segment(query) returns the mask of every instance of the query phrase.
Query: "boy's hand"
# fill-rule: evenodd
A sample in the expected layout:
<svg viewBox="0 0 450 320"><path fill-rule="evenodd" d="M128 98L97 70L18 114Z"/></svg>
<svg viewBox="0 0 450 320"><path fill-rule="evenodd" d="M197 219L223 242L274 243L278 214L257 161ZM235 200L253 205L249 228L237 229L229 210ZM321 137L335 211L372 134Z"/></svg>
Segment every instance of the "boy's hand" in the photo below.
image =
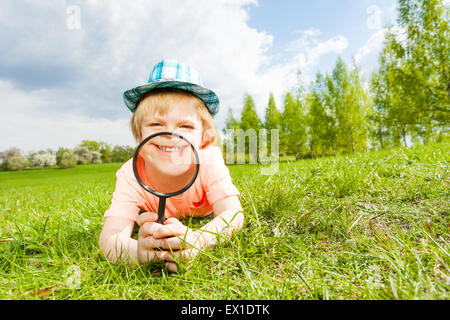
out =
<svg viewBox="0 0 450 320"><path fill-rule="evenodd" d="M136 222L141 227L139 231L138 251L150 253L150 257L154 252L156 254L151 261L158 261L165 260L168 270L174 272L178 269L176 263L184 263L193 260L203 245L200 231L194 231L184 225L176 218L168 218L163 225L156 223L158 214L147 212L141 214L138 218ZM156 247L165 251L155 251Z"/></svg>
<svg viewBox="0 0 450 320"><path fill-rule="evenodd" d="M138 216L136 222L140 227L138 235L137 249L137 253L138 259L144 265L150 262L159 262L163 261L163 257L167 252L156 249L160 247L158 245L153 237L154 229L161 225L155 222L157 221L158 217L156 213L149 212L145 212Z"/></svg>
<svg viewBox="0 0 450 320"><path fill-rule="evenodd" d="M162 257L166 261L166 268L170 271L175 273L178 269L178 265L182 263L187 265L189 268L189 262L193 260L200 251L203 245L203 241L200 231L193 231L192 229L185 226L176 218L171 218L165 221L164 227L159 230L161 236L167 236L161 244L164 249L169 249L168 253ZM171 233L173 237L169 237Z"/></svg>

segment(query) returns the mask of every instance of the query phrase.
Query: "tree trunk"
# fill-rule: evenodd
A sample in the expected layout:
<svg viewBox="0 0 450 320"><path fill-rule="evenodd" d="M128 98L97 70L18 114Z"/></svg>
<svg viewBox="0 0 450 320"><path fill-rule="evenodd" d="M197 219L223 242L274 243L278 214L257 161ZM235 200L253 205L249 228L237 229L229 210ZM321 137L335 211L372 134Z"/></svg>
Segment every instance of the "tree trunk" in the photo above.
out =
<svg viewBox="0 0 450 320"><path fill-rule="evenodd" d="M381 149L384 149L383 140L383 135L381 127L380 126L379 133L379 137L380 145Z"/></svg>
<svg viewBox="0 0 450 320"><path fill-rule="evenodd" d="M406 134L405 128L402 129L402 134L404 142L405 147L407 147Z"/></svg>
<svg viewBox="0 0 450 320"><path fill-rule="evenodd" d="M351 131L350 135L351 139L352 151L354 155L355 152L354 141L353 137L353 133Z"/></svg>

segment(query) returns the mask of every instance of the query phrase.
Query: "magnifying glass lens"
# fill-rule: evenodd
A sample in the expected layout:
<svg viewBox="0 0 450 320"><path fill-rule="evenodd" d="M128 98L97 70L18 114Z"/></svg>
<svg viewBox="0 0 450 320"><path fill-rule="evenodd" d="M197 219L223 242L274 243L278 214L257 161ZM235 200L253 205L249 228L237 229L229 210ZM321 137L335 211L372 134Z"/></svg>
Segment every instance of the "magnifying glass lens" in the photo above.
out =
<svg viewBox="0 0 450 320"><path fill-rule="evenodd" d="M146 139L141 143L139 151L135 157L137 156L136 166L137 174L144 184L158 193L169 194L175 193L181 190L193 180L197 174L197 165L198 163L194 148L186 139L174 134L165 134L155 135L150 138Z"/></svg>

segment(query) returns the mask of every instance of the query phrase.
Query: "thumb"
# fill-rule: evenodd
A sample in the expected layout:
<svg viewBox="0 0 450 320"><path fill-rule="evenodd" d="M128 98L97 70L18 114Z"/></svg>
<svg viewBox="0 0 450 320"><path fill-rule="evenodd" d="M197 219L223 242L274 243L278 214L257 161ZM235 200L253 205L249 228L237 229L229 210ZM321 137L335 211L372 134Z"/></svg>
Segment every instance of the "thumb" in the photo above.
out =
<svg viewBox="0 0 450 320"><path fill-rule="evenodd" d="M156 213L152 212L145 212L141 214L140 214L136 220L136 223L141 227L144 223L151 222L156 222L158 218L158 216Z"/></svg>
<svg viewBox="0 0 450 320"><path fill-rule="evenodd" d="M177 218L171 217L173 218L169 218L165 220L164 225L167 225L179 223L181 224L181 223Z"/></svg>

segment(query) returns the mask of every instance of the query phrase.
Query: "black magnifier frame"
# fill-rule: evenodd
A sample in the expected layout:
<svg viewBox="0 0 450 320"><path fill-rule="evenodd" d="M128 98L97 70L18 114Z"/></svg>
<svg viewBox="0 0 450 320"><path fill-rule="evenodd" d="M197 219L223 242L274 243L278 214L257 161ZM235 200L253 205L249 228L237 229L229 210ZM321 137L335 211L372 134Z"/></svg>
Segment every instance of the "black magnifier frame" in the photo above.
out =
<svg viewBox="0 0 450 320"><path fill-rule="evenodd" d="M133 159L133 171L136 178L138 182L145 190L154 195L160 198L158 206L158 218L157 222L163 225L165 218L165 209L166 199L180 194L188 190L195 181L198 175L200 163L198 154L195 148L191 142L183 136L179 134L172 132L158 132L147 137L139 144L134 154ZM188 143L193 150L196 162L196 167L194 175L190 182L186 186L179 190L174 192L168 193L163 193L152 189L145 184L139 175L137 167L137 161L141 148L150 140L161 135L169 135L177 137L182 139Z"/></svg>

